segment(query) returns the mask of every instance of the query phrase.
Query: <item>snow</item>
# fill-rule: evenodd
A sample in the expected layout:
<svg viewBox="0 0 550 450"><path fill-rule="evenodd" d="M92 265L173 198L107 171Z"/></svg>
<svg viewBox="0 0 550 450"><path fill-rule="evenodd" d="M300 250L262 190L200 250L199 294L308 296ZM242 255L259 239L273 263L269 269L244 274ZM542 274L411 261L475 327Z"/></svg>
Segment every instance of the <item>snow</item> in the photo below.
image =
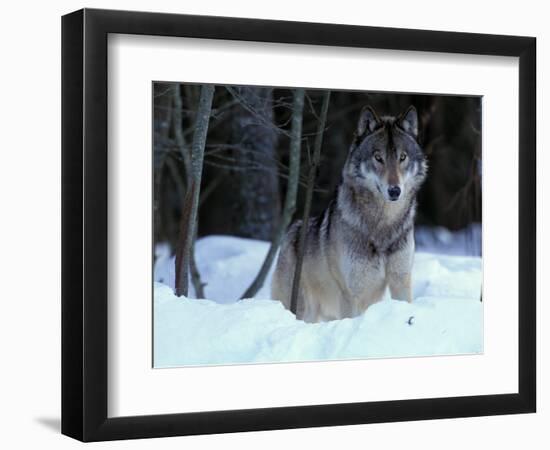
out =
<svg viewBox="0 0 550 450"><path fill-rule="evenodd" d="M413 272L414 300L411 304L386 298L355 318L312 324L300 321L279 302L268 299L272 270L263 287L253 299L237 300L253 279L269 249L269 243L227 236L209 236L196 241L196 260L203 281L207 283L204 294L209 300L196 300L191 289L190 298L176 297L172 289L174 282L174 263L167 245L157 245L154 273L154 366L159 367L324 360L464 354L481 353L483 349L483 304L480 300L482 275L480 257L452 256L433 253L416 252Z"/></svg>
<svg viewBox="0 0 550 450"><path fill-rule="evenodd" d="M415 240L416 248L421 251L450 255L460 255L481 256L481 238L482 228L480 223L472 223L466 228L453 232L443 227L415 226Z"/></svg>
<svg viewBox="0 0 550 450"><path fill-rule="evenodd" d="M206 283L204 290L208 299L214 300L218 303L233 303L244 293L255 277L264 260L270 246L270 242L228 236L212 235L198 240L195 246L195 258L202 282ZM157 247L156 253L157 258L154 270L154 280L166 284L171 287L175 287L175 270L174 261L169 246L163 244ZM274 267L274 263L263 286L254 298L270 299L270 282ZM190 297L195 297L193 286L190 282Z"/></svg>

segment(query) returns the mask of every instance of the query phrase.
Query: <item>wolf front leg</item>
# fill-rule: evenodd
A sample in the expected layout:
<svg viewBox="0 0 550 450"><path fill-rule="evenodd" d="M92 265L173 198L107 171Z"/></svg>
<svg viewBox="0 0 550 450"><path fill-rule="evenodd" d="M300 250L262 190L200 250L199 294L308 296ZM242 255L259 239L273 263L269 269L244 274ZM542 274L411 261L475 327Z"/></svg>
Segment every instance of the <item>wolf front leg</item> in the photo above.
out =
<svg viewBox="0 0 550 450"><path fill-rule="evenodd" d="M392 299L408 301L409 303L413 300L412 289L412 271L415 247L413 231L411 230L406 239L402 248L390 255L388 259L387 270L387 279Z"/></svg>
<svg viewBox="0 0 550 450"><path fill-rule="evenodd" d="M394 273L390 274L389 285L390 292L392 299L401 300L406 301L410 303L412 302L412 278L411 273L401 274Z"/></svg>

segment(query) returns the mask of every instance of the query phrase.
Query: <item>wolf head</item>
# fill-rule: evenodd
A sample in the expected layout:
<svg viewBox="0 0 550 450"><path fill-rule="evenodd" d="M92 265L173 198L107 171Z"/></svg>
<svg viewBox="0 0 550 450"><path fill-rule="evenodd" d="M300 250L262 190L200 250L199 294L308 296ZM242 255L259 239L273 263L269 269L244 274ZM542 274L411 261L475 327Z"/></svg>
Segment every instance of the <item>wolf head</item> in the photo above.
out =
<svg viewBox="0 0 550 450"><path fill-rule="evenodd" d="M397 201L415 194L425 177L427 170L426 158L418 142L418 116L415 108L411 106L403 113L397 117L391 116L378 117L375 111L370 106L366 106L361 112L354 141L350 149L344 169L344 180L357 186L365 188L386 201Z"/></svg>

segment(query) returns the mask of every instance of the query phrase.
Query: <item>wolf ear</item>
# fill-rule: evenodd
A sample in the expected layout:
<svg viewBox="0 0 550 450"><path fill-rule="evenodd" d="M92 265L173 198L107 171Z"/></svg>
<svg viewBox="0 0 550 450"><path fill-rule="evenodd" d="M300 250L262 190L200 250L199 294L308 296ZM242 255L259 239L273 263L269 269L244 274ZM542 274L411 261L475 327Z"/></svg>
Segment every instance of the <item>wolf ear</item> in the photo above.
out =
<svg viewBox="0 0 550 450"><path fill-rule="evenodd" d="M418 135L418 115L415 107L411 105L399 118L397 122L400 127L406 132L410 134L417 139Z"/></svg>
<svg viewBox="0 0 550 450"><path fill-rule="evenodd" d="M357 136L363 136L361 135L372 133L380 124L380 120L377 115L373 108L369 106L365 106L361 111L357 127Z"/></svg>

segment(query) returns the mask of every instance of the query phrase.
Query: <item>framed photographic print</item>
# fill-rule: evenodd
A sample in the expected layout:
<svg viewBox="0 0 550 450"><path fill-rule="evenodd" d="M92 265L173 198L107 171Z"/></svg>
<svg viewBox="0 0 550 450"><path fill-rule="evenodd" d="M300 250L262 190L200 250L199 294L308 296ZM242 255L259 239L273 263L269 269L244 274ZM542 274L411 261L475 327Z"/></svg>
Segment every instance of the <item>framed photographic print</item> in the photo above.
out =
<svg viewBox="0 0 550 450"><path fill-rule="evenodd" d="M62 433L84 441L137 438L534 412L536 403L535 356L536 253L535 230L536 43L535 38L323 24L85 9L62 17L63 169Z"/></svg>

